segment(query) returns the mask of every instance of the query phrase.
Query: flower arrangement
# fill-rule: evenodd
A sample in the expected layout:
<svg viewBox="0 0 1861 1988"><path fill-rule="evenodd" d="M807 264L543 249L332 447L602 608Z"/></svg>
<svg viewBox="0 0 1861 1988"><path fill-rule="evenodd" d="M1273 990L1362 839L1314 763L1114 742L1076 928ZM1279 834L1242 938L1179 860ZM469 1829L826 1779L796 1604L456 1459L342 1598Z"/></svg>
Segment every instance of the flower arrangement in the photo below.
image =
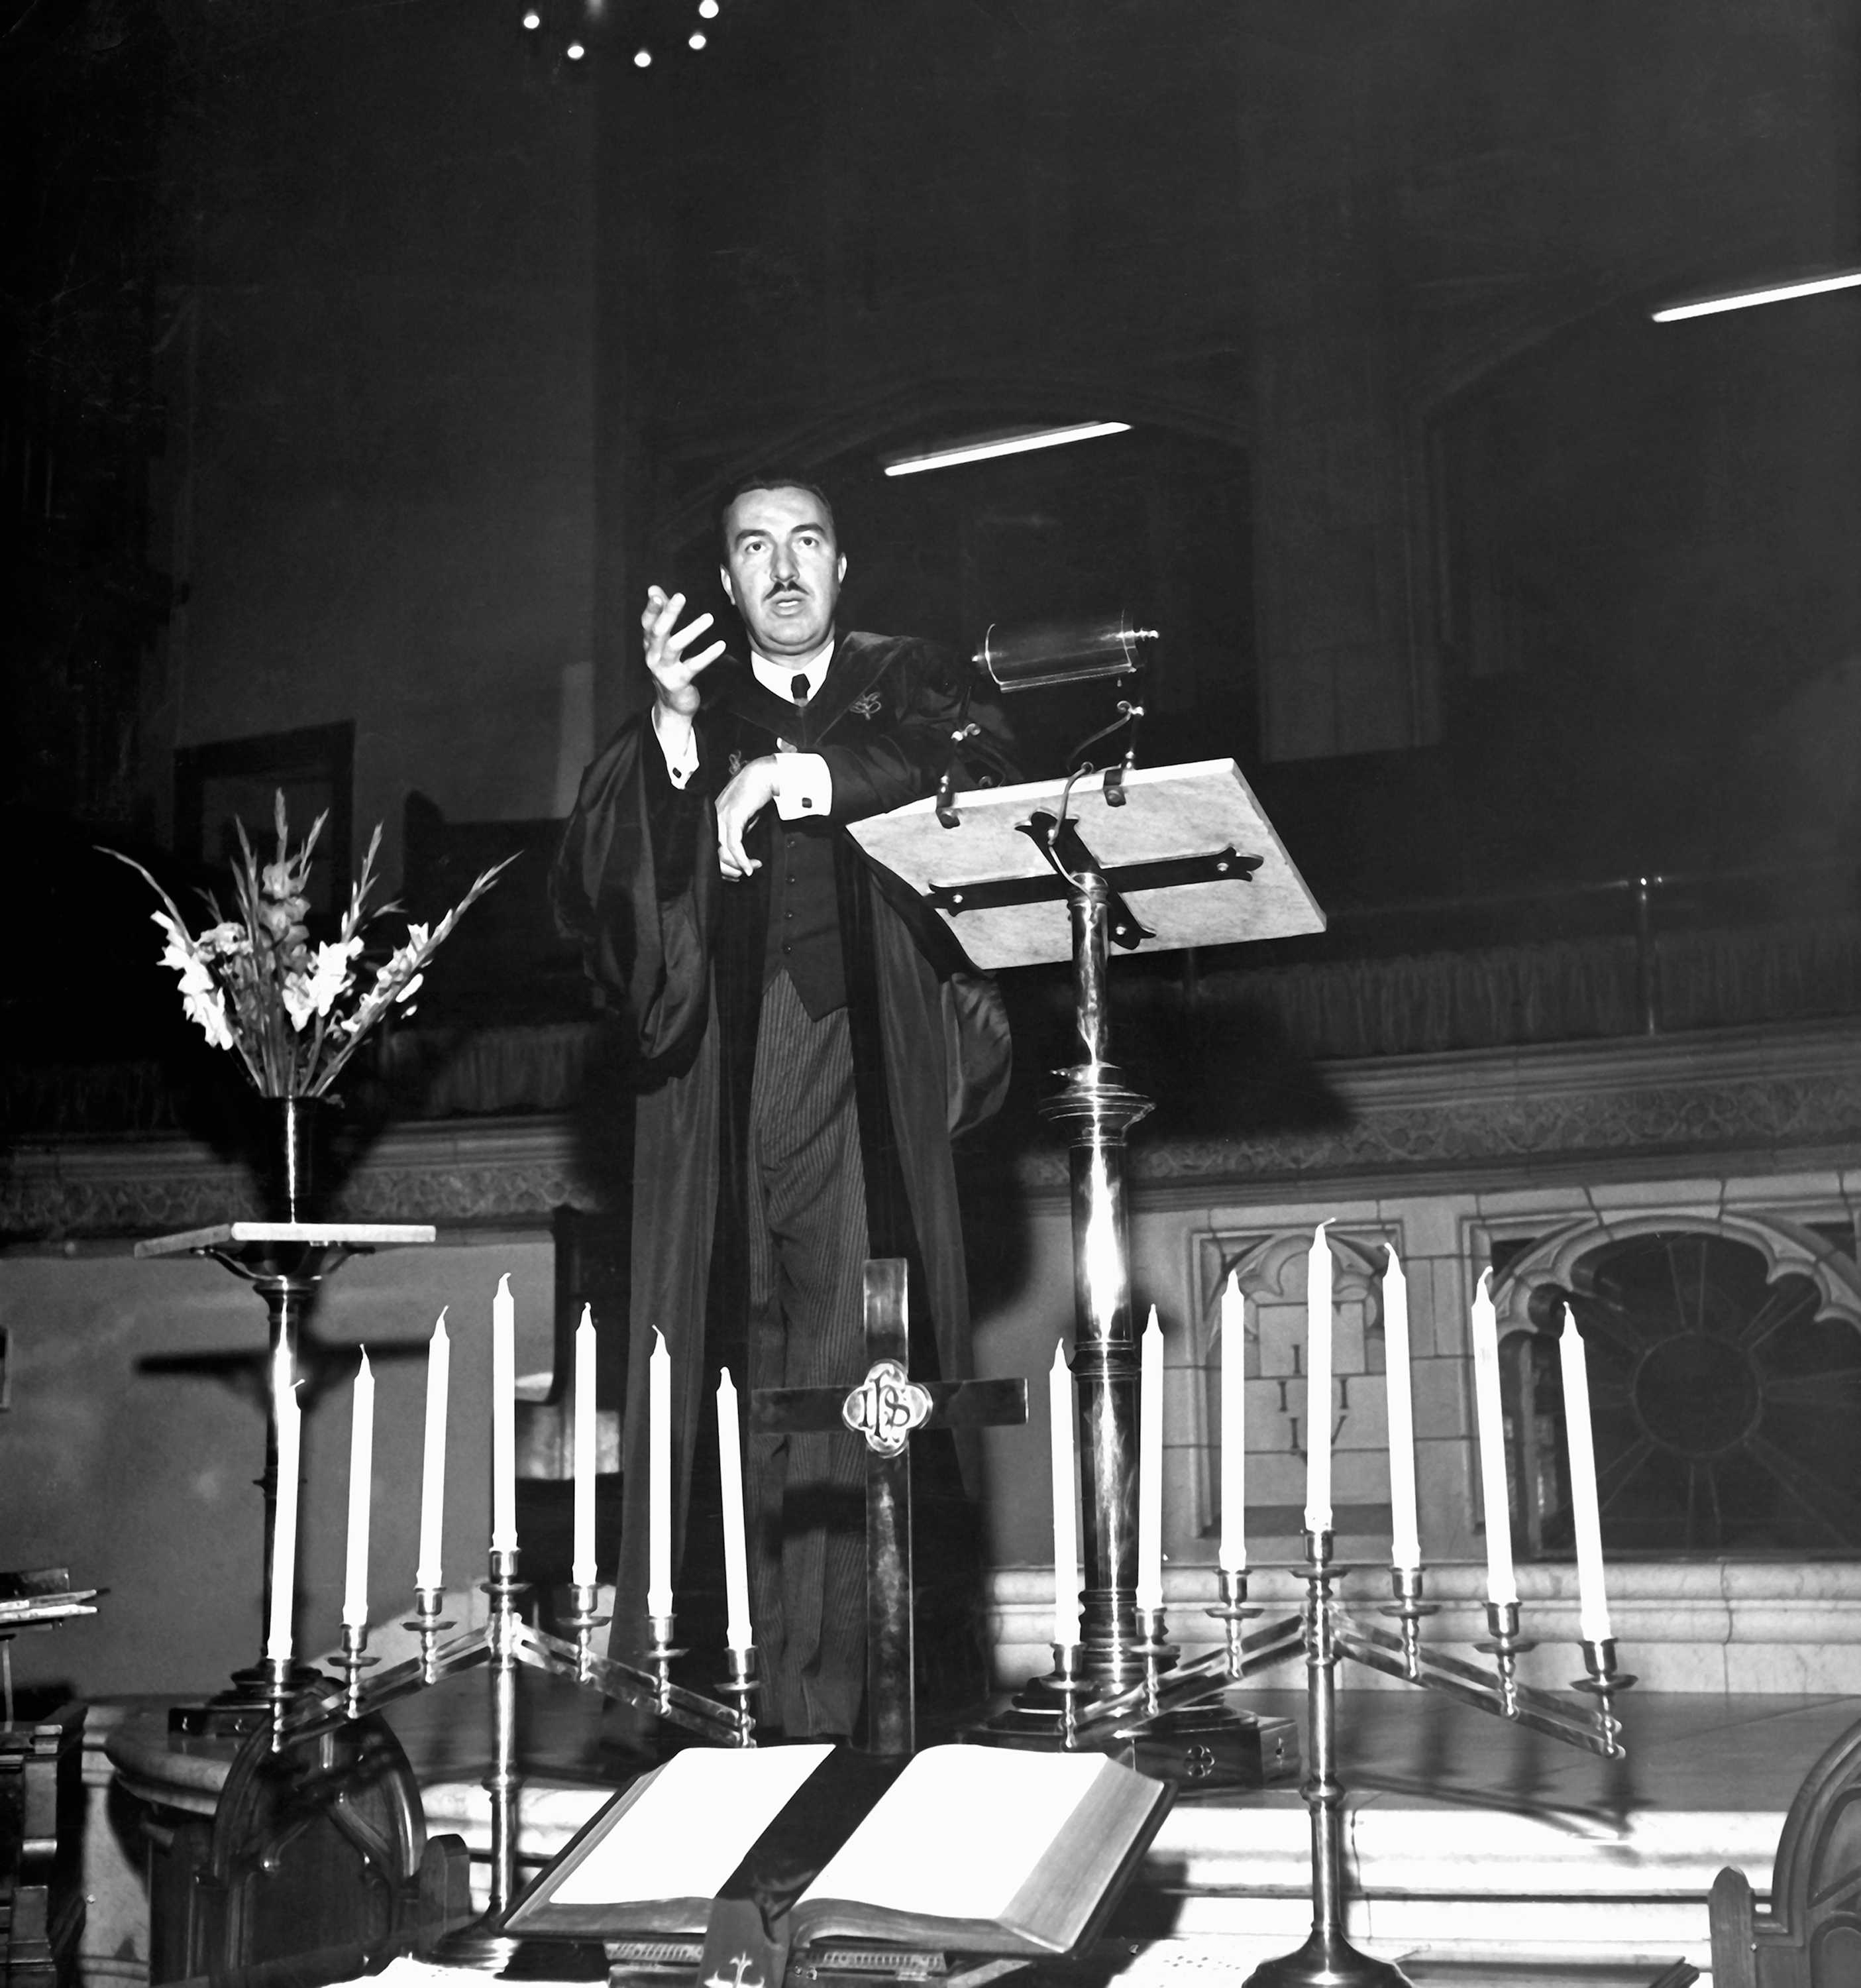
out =
<svg viewBox="0 0 1861 1988"><path fill-rule="evenodd" d="M103 850L137 871L157 893L164 908L151 915L166 937L162 962L177 972L184 1010L214 1047L235 1050L259 1095L275 1098L323 1096L368 1033L396 1006L410 1014L428 962L466 911L513 857L481 874L458 904L433 927L409 922L406 942L372 963L366 957L366 928L397 905L369 908L382 829L377 825L335 939L312 945L307 928L309 867L327 815L320 813L297 848L289 845L282 792L275 804L275 857L262 866L241 823L236 823L241 854L233 867L235 916L227 917L211 893L203 893L213 922L192 934L174 901L144 865L114 850Z"/></svg>

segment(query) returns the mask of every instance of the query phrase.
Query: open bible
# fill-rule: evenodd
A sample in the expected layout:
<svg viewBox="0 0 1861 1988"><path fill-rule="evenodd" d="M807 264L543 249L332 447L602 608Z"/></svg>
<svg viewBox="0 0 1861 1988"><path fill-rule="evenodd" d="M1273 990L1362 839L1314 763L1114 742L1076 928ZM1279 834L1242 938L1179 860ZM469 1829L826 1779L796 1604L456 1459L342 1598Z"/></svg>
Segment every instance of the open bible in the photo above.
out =
<svg viewBox="0 0 1861 1988"><path fill-rule="evenodd" d="M914 1756L853 1824L843 1815L829 1838L843 1838L794 1895L788 1914L789 1944L795 1952L838 1942L1029 1958L1069 1952L1094 1932L1152 1840L1174 1791L1099 1753L1053 1754L950 1744ZM807 1810L809 1785L834 1790L829 1746L797 1744L756 1750L687 1750L640 1779L592 1820L506 1917L513 1934L608 1941L702 1936L718 1897Z"/></svg>

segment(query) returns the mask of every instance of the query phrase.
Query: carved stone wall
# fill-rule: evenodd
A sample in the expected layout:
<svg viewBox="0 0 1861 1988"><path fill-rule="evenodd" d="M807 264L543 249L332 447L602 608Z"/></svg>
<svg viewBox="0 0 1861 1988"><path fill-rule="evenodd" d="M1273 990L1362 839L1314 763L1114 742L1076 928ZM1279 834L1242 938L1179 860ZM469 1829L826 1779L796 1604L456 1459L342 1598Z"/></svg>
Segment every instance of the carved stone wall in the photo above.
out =
<svg viewBox="0 0 1861 1988"><path fill-rule="evenodd" d="M1861 1159L1861 1022L1846 1021L1318 1066L1317 1123L1279 1131L1191 1140L1170 1138L1166 1125L1141 1128L1131 1147L1133 1180L1152 1192L1197 1192L1229 1183L1276 1199L1328 1190L1498 1189L1535 1183L1672 1177L1697 1170L1856 1165ZM330 1212L353 1219L421 1219L452 1224L545 1221L554 1205L596 1205L615 1188L591 1175L584 1142L562 1114L410 1124L380 1138L343 1183ZM181 1137L18 1141L0 1156L0 1236L32 1239L156 1233L257 1210L249 1175L240 1164ZM1066 1158L1056 1146L1032 1146L995 1158L1032 1195L1063 1185Z"/></svg>

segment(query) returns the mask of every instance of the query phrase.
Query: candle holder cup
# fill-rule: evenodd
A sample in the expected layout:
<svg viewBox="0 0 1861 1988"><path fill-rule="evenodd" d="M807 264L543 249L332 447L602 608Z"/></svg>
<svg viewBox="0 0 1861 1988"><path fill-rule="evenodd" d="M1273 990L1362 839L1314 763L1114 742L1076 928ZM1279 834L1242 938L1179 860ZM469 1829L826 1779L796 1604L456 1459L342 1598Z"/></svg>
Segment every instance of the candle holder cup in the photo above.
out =
<svg viewBox="0 0 1861 1988"><path fill-rule="evenodd" d="M669 1613L649 1615L650 1642L644 1657L656 1682L655 1709L663 1717L670 1702L670 1666L677 1658L687 1653L685 1649L674 1645L675 1616Z"/></svg>
<svg viewBox="0 0 1861 1988"><path fill-rule="evenodd" d="M1474 1644L1474 1649L1495 1658L1495 1671L1505 1716L1511 1716L1517 1704L1518 1656L1537 1646L1535 1641L1521 1635L1522 1611L1519 1602L1515 1598L1502 1601L1488 1601L1485 1609L1489 1634Z"/></svg>
<svg viewBox="0 0 1861 1988"><path fill-rule="evenodd" d="M733 1704L738 1723L733 1743L739 1747L752 1747L755 1743L755 1703L763 1686L758 1674L757 1651L755 1645L726 1646L727 1676L714 1687L722 1698Z"/></svg>
<svg viewBox="0 0 1861 1988"><path fill-rule="evenodd" d="M1248 1568L1244 1565L1218 1569L1219 1602L1203 1611L1221 1623L1224 1630L1225 1664L1231 1675L1238 1679L1242 1674L1245 1654L1243 1624L1266 1612L1263 1606L1248 1603Z"/></svg>
<svg viewBox="0 0 1861 1988"><path fill-rule="evenodd" d="M378 1665L380 1659L367 1655L367 1631L366 1625L346 1623L343 1625L341 1652L337 1661L343 1678L343 1702L346 1714L351 1720L361 1716L363 1699L362 1672Z"/></svg>
<svg viewBox="0 0 1861 1988"><path fill-rule="evenodd" d="M598 1584L576 1582L570 1587L571 1609L562 1625L572 1634L576 1655L576 1681L584 1685L589 1681L593 1656L593 1638L594 1631L610 1621L610 1618L599 1613L599 1591Z"/></svg>
<svg viewBox="0 0 1861 1988"><path fill-rule="evenodd" d="M417 1633L419 1638L419 1662L421 1682L429 1685L437 1681L436 1652L441 1633L455 1626L451 1620L443 1618L444 1591L441 1587L416 1587L415 1614L404 1621L402 1626Z"/></svg>
<svg viewBox="0 0 1861 1988"><path fill-rule="evenodd" d="M1144 1710L1147 1716L1154 1717L1160 1709L1158 1701L1161 1680L1167 1669L1174 1664L1177 1652L1167 1640L1167 1619L1164 1608L1160 1605L1140 1607L1136 1612L1138 1634L1131 1651L1142 1662Z"/></svg>
<svg viewBox="0 0 1861 1988"><path fill-rule="evenodd" d="M1572 1689L1594 1696L1597 1701L1596 1717L1603 1731L1610 1740L1619 1743L1622 1726L1614 1712L1614 1694L1632 1687L1637 1681L1634 1675L1619 1671L1616 1664L1616 1646L1613 1638L1592 1639L1586 1637L1582 1644L1586 1667L1586 1675L1572 1682Z"/></svg>
<svg viewBox="0 0 1861 1988"><path fill-rule="evenodd" d="M1058 1697L1061 1746L1064 1750L1076 1750L1079 1746L1079 1715L1081 1696L1091 1689L1085 1672L1082 1649L1078 1641L1053 1644L1054 1670L1045 1682Z"/></svg>
<svg viewBox="0 0 1861 1988"><path fill-rule="evenodd" d="M1424 1576L1422 1568L1393 1566L1390 1571L1393 1602L1381 1608L1378 1613L1397 1621L1405 1675L1410 1682L1420 1682L1420 1628L1424 1618L1439 1612L1439 1606L1424 1599Z"/></svg>

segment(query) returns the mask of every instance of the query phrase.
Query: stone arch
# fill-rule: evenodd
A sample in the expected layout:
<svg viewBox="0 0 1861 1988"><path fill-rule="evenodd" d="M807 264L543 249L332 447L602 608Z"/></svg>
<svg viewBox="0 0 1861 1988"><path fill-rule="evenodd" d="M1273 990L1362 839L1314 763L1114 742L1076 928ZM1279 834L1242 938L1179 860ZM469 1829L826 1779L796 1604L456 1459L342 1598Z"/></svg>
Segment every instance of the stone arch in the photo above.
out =
<svg viewBox="0 0 1861 1988"><path fill-rule="evenodd" d="M1193 1529L1204 1537L1219 1520L1217 1479L1219 1459L1222 1361L1221 1298L1231 1272L1251 1305L1304 1306L1312 1228L1302 1224L1269 1232L1203 1232L1194 1242L1197 1314L1193 1322L1191 1356L1198 1381L1188 1389L1189 1425L1185 1432L1192 1453ZM1400 1245L1400 1231L1381 1229L1373 1221L1359 1227L1346 1221L1326 1226L1332 1262L1334 1306L1359 1307L1365 1336L1381 1330L1381 1281L1392 1241ZM1248 1388L1275 1384L1256 1370L1265 1347L1254 1337L1256 1315L1249 1309ZM1339 1391L1360 1377L1348 1361L1339 1376ZM1354 1400L1347 1412L1358 1412Z"/></svg>
<svg viewBox="0 0 1861 1988"><path fill-rule="evenodd" d="M1589 1360L1591 1405L1606 1547L1688 1557L1743 1550L1861 1553L1861 1473L1846 1407L1861 1378L1861 1270L1851 1252L1788 1215L1695 1207L1645 1208L1569 1222L1524 1252L1495 1291L1505 1370L1511 1378L1508 1443L1521 1483L1534 1487L1525 1511L1533 1551L1568 1546L1562 1394L1552 1338L1556 1299L1567 1294Z"/></svg>
<svg viewBox="0 0 1861 1988"><path fill-rule="evenodd" d="M1543 1329L1545 1300L1538 1293L1572 1289L1582 1259L1600 1245L1675 1231L1715 1236L1754 1248L1764 1257L1769 1282L1792 1273L1809 1278L1819 1294L1816 1320L1839 1317L1861 1332L1861 1267L1852 1256L1802 1223L1780 1216L1726 1209L1653 1209L1584 1216L1540 1239L1496 1280L1493 1294L1500 1336Z"/></svg>
<svg viewBox="0 0 1861 1988"><path fill-rule="evenodd" d="M1305 1293L1305 1266L1312 1239L1311 1229L1282 1230L1230 1253L1214 1237L1211 1268L1202 1293L1197 1357L1207 1363L1219 1357L1221 1297L1231 1273L1237 1277L1244 1297L1285 1301L1302 1299ZM1380 1317L1380 1280L1386 1260L1386 1246L1380 1241L1342 1232L1334 1225L1326 1230L1333 1259L1333 1300L1363 1300L1370 1309L1368 1315Z"/></svg>

